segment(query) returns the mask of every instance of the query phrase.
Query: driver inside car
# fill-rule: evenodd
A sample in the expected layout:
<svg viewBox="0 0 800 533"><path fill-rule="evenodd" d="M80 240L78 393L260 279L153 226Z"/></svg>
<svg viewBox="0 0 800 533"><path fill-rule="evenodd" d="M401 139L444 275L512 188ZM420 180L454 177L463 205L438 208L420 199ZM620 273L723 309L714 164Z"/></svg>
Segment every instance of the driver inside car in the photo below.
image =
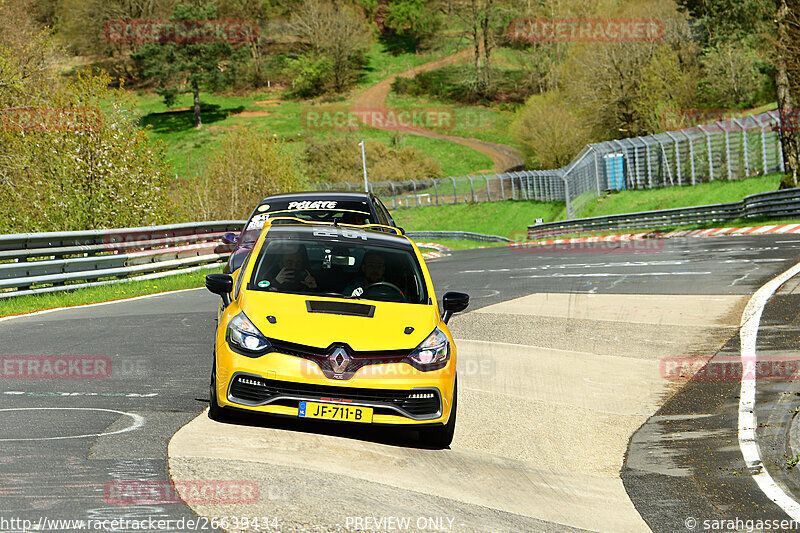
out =
<svg viewBox="0 0 800 533"><path fill-rule="evenodd" d="M273 277L273 283L278 290L285 292L294 292L299 291L303 292L317 289L317 284L315 279L308 270L304 255L300 249L295 249L287 252L283 255L278 265L279 270Z"/></svg>
<svg viewBox="0 0 800 533"><path fill-rule="evenodd" d="M382 254L374 251L368 251L364 256L361 265L361 273L358 277L345 287L343 294L352 297L360 297L369 286L378 283L385 283L384 275L386 270L385 259Z"/></svg>

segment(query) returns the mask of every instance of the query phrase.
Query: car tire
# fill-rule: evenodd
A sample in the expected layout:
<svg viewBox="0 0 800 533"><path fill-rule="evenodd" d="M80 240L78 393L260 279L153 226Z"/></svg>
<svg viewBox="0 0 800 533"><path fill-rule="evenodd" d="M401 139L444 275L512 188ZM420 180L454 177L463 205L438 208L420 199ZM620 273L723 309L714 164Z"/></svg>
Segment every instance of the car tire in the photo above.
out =
<svg viewBox="0 0 800 533"><path fill-rule="evenodd" d="M453 440L456 422L457 406L457 380L453 391L453 399L450 416L448 422L443 425L434 428L419 430L419 441L423 446L435 448L447 448Z"/></svg>
<svg viewBox="0 0 800 533"><path fill-rule="evenodd" d="M228 411L217 403L216 384L216 380L215 369L216 365L215 361L212 365L211 377L209 393L209 409L208 416L213 420L220 422L224 422L230 418Z"/></svg>

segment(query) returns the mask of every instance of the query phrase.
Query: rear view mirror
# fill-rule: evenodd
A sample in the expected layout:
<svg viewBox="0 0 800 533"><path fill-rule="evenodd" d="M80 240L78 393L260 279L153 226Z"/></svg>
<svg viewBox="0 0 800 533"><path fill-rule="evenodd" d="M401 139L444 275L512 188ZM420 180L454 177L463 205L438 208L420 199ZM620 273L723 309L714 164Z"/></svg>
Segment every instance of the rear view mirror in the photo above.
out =
<svg viewBox="0 0 800 533"><path fill-rule="evenodd" d="M225 244L232 244L234 245L238 243L238 237L235 233L229 232L225 233L222 237L222 242Z"/></svg>
<svg viewBox="0 0 800 533"><path fill-rule="evenodd" d="M356 260L354 256L349 256L333 255L332 258L332 264L336 266L348 266L350 267L355 266Z"/></svg>
<svg viewBox="0 0 800 533"><path fill-rule="evenodd" d="M463 311L468 307L470 298L468 294L457 292L447 292L443 298L443 310L442 319L446 324L455 312L456 313Z"/></svg>
<svg viewBox="0 0 800 533"><path fill-rule="evenodd" d="M233 289L233 279L231 275L227 274L207 274L205 283L206 287L209 291L222 297L222 299L226 307L231 303L230 294Z"/></svg>

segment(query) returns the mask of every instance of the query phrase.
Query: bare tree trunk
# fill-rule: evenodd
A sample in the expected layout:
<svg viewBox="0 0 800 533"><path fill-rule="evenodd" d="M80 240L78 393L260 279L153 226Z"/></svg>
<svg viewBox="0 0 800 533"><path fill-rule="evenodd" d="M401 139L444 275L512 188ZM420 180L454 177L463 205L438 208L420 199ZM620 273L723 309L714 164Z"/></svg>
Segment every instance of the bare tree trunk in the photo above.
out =
<svg viewBox="0 0 800 533"><path fill-rule="evenodd" d="M476 79L476 86L480 92L482 81L480 59L480 40L479 15L477 1L479 0L472 0L472 11L471 15L472 31L472 36L474 44L475 67Z"/></svg>
<svg viewBox="0 0 800 533"><path fill-rule="evenodd" d="M202 127L201 116L201 109L199 95L199 88L198 84L195 80L192 84L192 91L194 100L194 104L193 108L194 110L194 114L195 128L199 128Z"/></svg>
<svg viewBox="0 0 800 533"><path fill-rule="evenodd" d="M483 78L484 90L488 90L490 86L490 53L491 49L489 40L490 28L490 13L492 8L493 0L488 0L484 7L482 26L483 34L483 51L484 55L483 74Z"/></svg>
<svg viewBox="0 0 800 533"><path fill-rule="evenodd" d="M786 0L779 0L777 15L775 20L778 45L776 53L776 81L778 108L781 119L780 139L783 152L785 171L787 175L791 175L794 186L798 185L797 174L800 163L800 146L798 142L798 127L797 112L793 106L790 84L787 69L787 63L789 52L794 45L791 41L788 18L790 14L790 9L787 4Z"/></svg>

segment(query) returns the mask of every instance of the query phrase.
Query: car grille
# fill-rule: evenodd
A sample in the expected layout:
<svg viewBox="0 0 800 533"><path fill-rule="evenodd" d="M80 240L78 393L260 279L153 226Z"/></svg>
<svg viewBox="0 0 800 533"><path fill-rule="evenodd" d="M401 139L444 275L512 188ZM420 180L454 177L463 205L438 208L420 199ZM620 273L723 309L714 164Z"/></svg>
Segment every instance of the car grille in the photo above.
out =
<svg viewBox="0 0 800 533"><path fill-rule="evenodd" d="M411 349L359 352L351 350L347 345L340 343L335 343L328 347L321 348L269 338L273 351L300 358L314 362L321 370L325 376L331 379L351 379L358 370L366 366L399 363L407 363L414 366L413 362L408 359ZM336 347L341 347L346 350L350 358L346 371L337 375L332 368L329 356Z"/></svg>
<svg viewBox="0 0 800 533"><path fill-rule="evenodd" d="M254 375L237 374L232 381L229 396L232 400L254 405L270 403L275 399L289 397L296 400L289 402L295 407L300 400L342 400L374 406L379 409L383 408L387 412L400 410L415 418L430 418L440 413L440 395L437 389L397 390L391 389L369 389L308 384L265 379Z"/></svg>

